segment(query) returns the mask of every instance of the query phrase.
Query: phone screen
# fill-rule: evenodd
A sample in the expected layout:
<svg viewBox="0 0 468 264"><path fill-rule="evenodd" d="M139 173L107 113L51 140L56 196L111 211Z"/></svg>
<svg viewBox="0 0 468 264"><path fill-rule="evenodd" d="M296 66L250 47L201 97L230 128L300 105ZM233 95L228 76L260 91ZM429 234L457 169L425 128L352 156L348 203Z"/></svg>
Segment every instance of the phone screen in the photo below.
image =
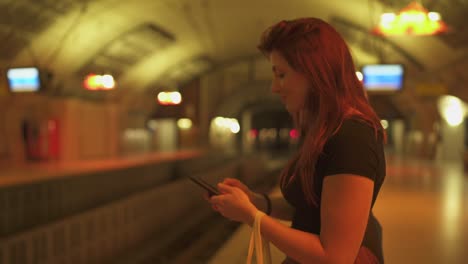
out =
<svg viewBox="0 0 468 264"><path fill-rule="evenodd" d="M190 179L195 183L201 187L208 191L209 195L210 196L214 195L218 195L220 194L217 188L200 178L192 176L189 176Z"/></svg>

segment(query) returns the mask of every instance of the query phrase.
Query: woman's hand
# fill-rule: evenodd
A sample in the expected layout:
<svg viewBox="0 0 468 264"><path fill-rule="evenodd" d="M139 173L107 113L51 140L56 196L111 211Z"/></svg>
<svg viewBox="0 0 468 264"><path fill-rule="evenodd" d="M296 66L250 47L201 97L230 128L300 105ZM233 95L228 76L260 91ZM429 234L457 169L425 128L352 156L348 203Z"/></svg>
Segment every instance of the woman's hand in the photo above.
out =
<svg viewBox="0 0 468 264"><path fill-rule="evenodd" d="M255 193L250 190L246 185L237 179L233 178L225 178L222 183L231 186L236 187L242 190L248 197L251 202L253 202L255 194Z"/></svg>
<svg viewBox="0 0 468 264"><path fill-rule="evenodd" d="M225 217L231 220L246 223L250 225L253 224L254 219L255 215L258 210L251 202L248 196L245 191L238 187L231 186L223 183L219 183L218 188L222 194L220 195L212 196L209 201L213 208Z"/></svg>

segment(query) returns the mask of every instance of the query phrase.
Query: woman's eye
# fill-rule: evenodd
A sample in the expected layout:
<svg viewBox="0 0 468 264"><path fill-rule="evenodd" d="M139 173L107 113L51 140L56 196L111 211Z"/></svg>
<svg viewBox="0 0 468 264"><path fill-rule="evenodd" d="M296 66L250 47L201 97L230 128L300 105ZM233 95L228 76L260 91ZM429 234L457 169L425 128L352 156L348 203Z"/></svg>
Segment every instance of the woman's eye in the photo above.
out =
<svg viewBox="0 0 468 264"><path fill-rule="evenodd" d="M285 74L284 73L280 73L276 75L278 78L282 78L281 79L285 77Z"/></svg>

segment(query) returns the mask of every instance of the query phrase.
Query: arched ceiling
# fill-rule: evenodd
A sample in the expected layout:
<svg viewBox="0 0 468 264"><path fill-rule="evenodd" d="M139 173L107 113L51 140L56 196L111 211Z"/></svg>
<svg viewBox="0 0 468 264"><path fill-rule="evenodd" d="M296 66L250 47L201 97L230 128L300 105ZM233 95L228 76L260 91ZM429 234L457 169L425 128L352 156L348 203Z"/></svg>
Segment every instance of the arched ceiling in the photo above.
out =
<svg viewBox="0 0 468 264"><path fill-rule="evenodd" d="M325 1L307 0L239 0L235 1L221 0L134 0L130 1L108 0L0 0L0 35L1 41L0 66L35 64L51 71L57 79L78 78L91 71L114 72L122 89L143 90L154 85L175 85L202 74L211 68L237 58L259 54L255 47L262 31L268 26L280 20L309 16L320 17L335 25L348 41L358 64L382 61L402 62L408 65L411 74L420 78L445 82L453 90L468 98L468 93L462 91L461 83L467 83L468 52L468 32L463 22L468 10L468 0L425 0L419 2L440 13L452 29L452 33L444 36L372 38L366 33L374 26L381 12L397 11L411 2L406 0L329 0ZM77 89L77 87L66 87L66 89Z"/></svg>

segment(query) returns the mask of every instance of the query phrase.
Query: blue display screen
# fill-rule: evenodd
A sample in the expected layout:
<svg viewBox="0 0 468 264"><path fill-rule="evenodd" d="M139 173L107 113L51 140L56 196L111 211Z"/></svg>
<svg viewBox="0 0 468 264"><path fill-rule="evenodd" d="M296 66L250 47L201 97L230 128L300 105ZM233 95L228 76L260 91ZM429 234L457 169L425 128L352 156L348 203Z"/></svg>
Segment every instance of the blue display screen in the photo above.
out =
<svg viewBox="0 0 468 264"><path fill-rule="evenodd" d="M370 91L391 91L402 90L403 86L404 69L402 65L398 64L383 64L379 65L368 65L364 66L362 70L363 76L363 84L366 89Z"/></svg>
<svg viewBox="0 0 468 264"><path fill-rule="evenodd" d="M7 75L9 86L10 91L15 92L34 92L40 90L40 84L39 69L32 67L28 68L13 68L8 70Z"/></svg>

